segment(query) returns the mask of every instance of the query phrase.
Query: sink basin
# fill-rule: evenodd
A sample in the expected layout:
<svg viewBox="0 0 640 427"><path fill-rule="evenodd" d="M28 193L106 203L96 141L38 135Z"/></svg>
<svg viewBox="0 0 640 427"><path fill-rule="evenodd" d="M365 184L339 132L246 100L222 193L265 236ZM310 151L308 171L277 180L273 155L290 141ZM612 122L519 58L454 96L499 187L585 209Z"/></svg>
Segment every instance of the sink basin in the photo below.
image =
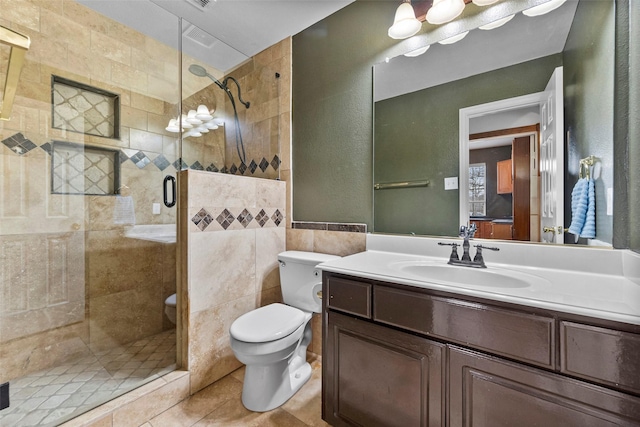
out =
<svg viewBox="0 0 640 427"><path fill-rule="evenodd" d="M524 273L509 270L487 269L480 269L461 266L455 266L451 265L419 262L408 262L406 263L397 263L394 267L406 275L413 276L424 280L464 287L516 288L525 288L531 286L536 282L543 281L544 279Z"/></svg>

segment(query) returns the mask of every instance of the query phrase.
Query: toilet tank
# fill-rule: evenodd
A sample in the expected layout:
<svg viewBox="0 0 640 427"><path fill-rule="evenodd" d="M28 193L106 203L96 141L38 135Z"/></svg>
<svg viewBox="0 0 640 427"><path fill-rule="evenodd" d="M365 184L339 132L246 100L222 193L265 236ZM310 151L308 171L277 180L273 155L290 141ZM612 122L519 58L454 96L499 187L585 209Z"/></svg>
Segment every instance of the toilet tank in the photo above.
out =
<svg viewBox="0 0 640 427"><path fill-rule="evenodd" d="M278 254L281 288L284 303L291 306L307 311L321 313L321 301L318 295L322 288L322 271L314 267L320 263L340 258L337 256L319 253L296 251L288 251Z"/></svg>

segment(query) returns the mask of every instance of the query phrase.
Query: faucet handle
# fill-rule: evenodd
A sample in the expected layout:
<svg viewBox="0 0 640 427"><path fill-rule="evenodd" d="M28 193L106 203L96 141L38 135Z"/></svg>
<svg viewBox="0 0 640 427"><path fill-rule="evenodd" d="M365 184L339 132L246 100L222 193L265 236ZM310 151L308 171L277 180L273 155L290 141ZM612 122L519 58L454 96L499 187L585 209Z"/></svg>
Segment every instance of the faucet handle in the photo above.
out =
<svg viewBox="0 0 640 427"><path fill-rule="evenodd" d="M438 242L438 245L445 246L450 246L452 247L452 251L450 256L449 263L453 261L459 261L459 257L457 251L457 247L460 245L457 243L446 243Z"/></svg>
<svg viewBox="0 0 640 427"><path fill-rule="evenodd" d="M474 245L475 247L479 249L479 250L484 249L495 251L499 251L500 249L497 247L490 247L484 246L480 244L476 245Z"/></svg>

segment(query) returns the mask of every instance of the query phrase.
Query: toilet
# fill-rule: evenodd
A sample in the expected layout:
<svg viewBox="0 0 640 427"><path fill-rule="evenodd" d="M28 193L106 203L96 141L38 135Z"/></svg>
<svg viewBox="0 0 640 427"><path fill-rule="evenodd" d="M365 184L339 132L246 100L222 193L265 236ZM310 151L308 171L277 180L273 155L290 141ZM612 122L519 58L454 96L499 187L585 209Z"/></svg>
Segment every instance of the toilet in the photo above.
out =
<svg viewBox="0 0 640 427"><path fill-rule="evenodd" d="M165 313L169 320L174 324L176 324L176 294L173 294L165 299Z"/></svg>
<svg viewBox="0 0 640 427"><path fill-rule="evenodd" d="M311 376L311 366L306 360L306 350L312 338L311 319L313 313L320 313L322 309L320 297L322 276L321 271L315 268L317 264L339 258L333 255L296 251L286 251L278 255L280 277L283 300L285 304L275 303L256 309L241 316L232 323L230 330L231 347L237 359L246 365L242 397L243 404L247 409L258 412L269 411L282 405L301 388Z"/></svg>

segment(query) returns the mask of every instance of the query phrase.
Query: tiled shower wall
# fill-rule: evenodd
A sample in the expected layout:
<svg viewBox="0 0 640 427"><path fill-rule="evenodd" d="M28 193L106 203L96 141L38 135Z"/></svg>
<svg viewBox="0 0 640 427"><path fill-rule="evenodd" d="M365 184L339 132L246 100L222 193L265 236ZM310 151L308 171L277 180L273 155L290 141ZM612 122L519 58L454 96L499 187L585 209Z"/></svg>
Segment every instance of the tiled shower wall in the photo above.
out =
<svg viewBox="0 0 640 427"><path fill-rule="evenodd" d="M281 300L277 254L285 250L285 182L195 171L180 172L180 237L179 258L181 263L179 300L182 308L181 351L182 365L191 373L191 393L195 392L242 366L231 351L228 331L233 320L252 309Z"/></svg>
<svg viewBox="0 0 640 427"><path fill-rule="evenodd" d="M0 379L9 380L89 352L89 347L100 349L158 332L169 326L162 315L164 298L175 290L175 246L132 240L123 236L126 225L114 225L115 196L51 195L51 141L63 141L121 150L121 194L133 197L137 224L174 223L176 212L162 207L161 215L152 215L151 205L162 201L162 180L165 174L175 174L178 155L175 135L164 130L178 103L178 55L176 51L70 0L17 0L1 2L0 24L30 36L31 44L21 76L11 120L0 123L0 293L3 297L0 316ZM120 139L112 139L52 128L51 93L52 74L120 95L121 105ZM0 63L7 63L7 50L1 49Z"/></svg>

